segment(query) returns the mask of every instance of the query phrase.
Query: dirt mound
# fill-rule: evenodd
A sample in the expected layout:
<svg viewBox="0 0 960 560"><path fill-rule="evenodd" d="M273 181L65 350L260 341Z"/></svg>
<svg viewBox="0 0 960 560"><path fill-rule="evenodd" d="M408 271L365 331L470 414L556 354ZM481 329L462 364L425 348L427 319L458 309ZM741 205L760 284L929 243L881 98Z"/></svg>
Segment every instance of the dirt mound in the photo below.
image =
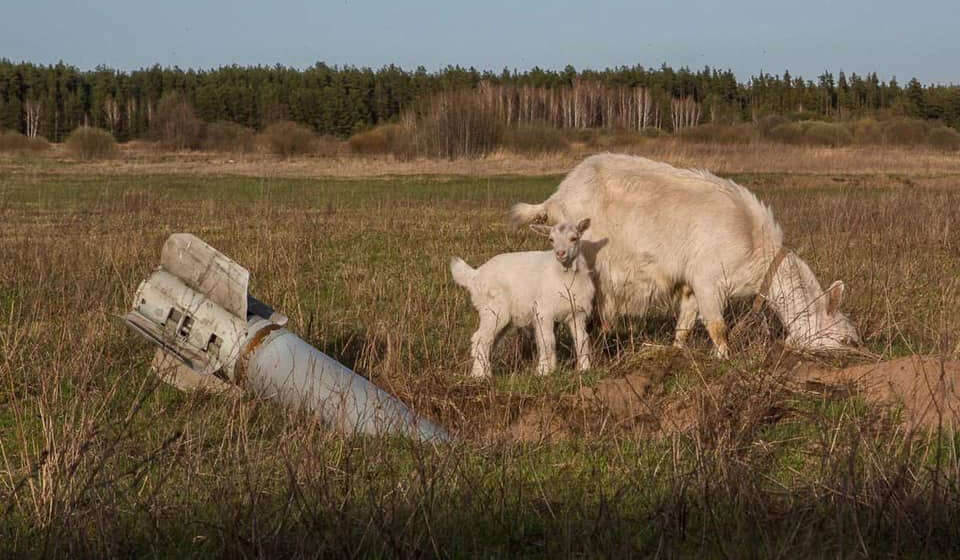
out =
<svg viewBox="0 0 960 560"><path fill-rule="evenodd" d="M593 387L584 387L576 393L551 399L529 399L518 411L514 420L504 429L488 433L488 439L517 442L556 442L570 439L574 434L598 436L612 431L643 430L649 433L668 434L688 431L722 400L725 392L729 393L740 380L734 375L712 380L696 390L658 399L650 391L661 376L645 371L616 378L603 379ZM861 395L869 402L885 408L906 428L960 430L960 361L944 361L932 356L912 356L885 362L858 365L837 369L806 361L795 362L785 378L787 389L823 394L827 397Z"/></svg>
<svg viewBox="0 0 960 560"><path fill-rule="evenodd" d="M576 394L564 396L553 402L541 401L528 408L506 430L501 439L520 442L569 440L573 433L583 432L587 425L599 426L601 431L611 430L632 426L648 412L645 399L651 383L649 377L639 374L631 374L624 377L604 379L592 387L583 387Z"/></svg>
<svg viewBox="0 0 960 560"><path fill-rule="evenodd" d="M893 414L899 411L899 422L908 429L920 428L942 428L953 431L960 427L960 361L946 361L930 356L911 356L890 361L855 366L842 369L828 369L809 364L799 364L791 377L799 388L832 394L840 393L861 395L871 403L888 406Z"/></svg>

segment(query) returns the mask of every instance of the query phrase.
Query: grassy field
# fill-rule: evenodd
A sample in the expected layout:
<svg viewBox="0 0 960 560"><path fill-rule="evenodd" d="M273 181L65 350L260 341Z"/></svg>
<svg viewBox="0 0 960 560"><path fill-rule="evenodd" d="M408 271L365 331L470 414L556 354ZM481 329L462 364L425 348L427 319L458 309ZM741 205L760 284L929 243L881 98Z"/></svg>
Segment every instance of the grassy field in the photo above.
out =
<svg viewBox="0 0 960 560"><path fill-rule="evenodd" d="M498 345L493 382L468 381L469 338L477 320L466 293L450 280L446 263L455 254L475 265L500 252L543 247L541 238L506 228L505 210L518 201L540 201L554 190L560 175L492 176L409 175L353 179L282 177L270 172L233 175L195 165L189 174L156 173L156 168L6 159L0 170L0 556L619 556L928 556L960 553L960 440L947 433L903 430L896 413L850 393L825 395L795 390L783 382L793 357L769 343L751 344L728 363L713 360L707 335L699 331L689 352L656 352L644 345L669 343L673 318L668 309L626 322L596 341L603 352L596 368L582 375L569 370L569 348L560 349L567 368L548 379L534 379L534 350L530 338L514 331ZM458 434L460 443L437 447L404 441L348 438L326 431L315 419L252 398L179 393L146 373L152 349L115 318L129 308L134 290L159 261L160 248L169 233L193 232L252 271L252 293L288 315L294 332ZM920 353L958 359L960 336L960 177L955 164L900 172L828 171L785 173L773 162L727 174L771 204L791 246L810 264L823 285L843 278L849 292L842 308L854 319L870 351L888 358ZM609 423L603 407L576 400L583 388L639 372L653 382L643 411L627 422ZM526 410L563 401L567 438L517 442L503 434ZM679 402L695 403L691 428L668 431L658 419Z"/></svg>

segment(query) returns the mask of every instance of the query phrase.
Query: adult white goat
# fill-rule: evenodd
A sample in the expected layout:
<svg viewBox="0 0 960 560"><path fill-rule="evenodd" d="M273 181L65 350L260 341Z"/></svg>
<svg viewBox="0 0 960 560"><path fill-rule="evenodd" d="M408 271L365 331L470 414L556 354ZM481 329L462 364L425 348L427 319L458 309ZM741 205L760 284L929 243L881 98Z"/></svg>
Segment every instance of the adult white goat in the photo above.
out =
<svg viewBox="0 0 960 560"><path fill-rule="evenodd" d="M552 196L540 204L516 204L510 212L513 223L561 222L580 215L591 215L593 227L583 241L583 252L597 279L598 311L605 325L619 314L644 315L653 299L674 295L680 296L675 345L683 345L698 316L704 321L719 357L729 354L723 311L729 298L761 294L778 315L787 331L787 344L804 349L837 349L858 341L856 329L839 308L845 285L837 280L824 293L806 262L783 248L783 235L769 208L743 187L702 170L685 170L637 156L602 154L587 158L569 173Z"/></svg>
<svg viewBox="0 0 960 560"><path fill-rule="evenodd" d="M473 359L471 376L488 378L491 374L490 352L499 334L510 323L520 327L534 327L539 357L537 373L544 376L556 368L554 322L565 320L573 336L578 368L582 370L590 367L590 346L585 325L592 312L595 292L590 270L580 250L582 234L590 227L590 219L584 219L576 224L563 222L552 227L536 224L531 226L536 232L549 236L554 250L506 253L497 255L475 270L458 257L452 259L450 264L453 280L470 291L472 303L480 315L479 327L472 338L471 352Z"/></svg>

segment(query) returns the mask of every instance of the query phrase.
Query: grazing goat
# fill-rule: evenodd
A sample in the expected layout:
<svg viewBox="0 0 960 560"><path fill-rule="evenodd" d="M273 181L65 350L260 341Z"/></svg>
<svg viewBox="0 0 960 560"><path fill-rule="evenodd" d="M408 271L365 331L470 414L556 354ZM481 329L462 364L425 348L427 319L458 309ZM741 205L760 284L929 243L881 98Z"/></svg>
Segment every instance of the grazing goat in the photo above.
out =
<svg viewBox="0 0 960 560"><path fill-rule="evenodd" d="M539 354L537 375L545 375L556 369L554 322L566 321L573 338L578 368L589 369L591 350L585 326L593 308L594 288L590 270L581 252L580 238L590 225L590 219L583 219L575 225L567 221L553 226L531 225L532 229L550 237L554 250L506 253L497 255L475 270L458 257L451 259L450 268L455 282L469 290L472 303L480 315L479 327L472 338L471 352L473 359L471 375L475 377L489 377L491 373L490 353L498 335L509 323L521 327L533 326Z"/></svg>
<svg viewBox="0 0 960 560"><path fill-rule="evenodd" d="M644 315L653 300L679 295L679 311L675 339L676 345L683 345L698 316L703 320L719 356L726 357L729 353L723 311L729 298L759 295L776 311L787 332L787 344L803 349L840 349L859 340L855 327L839 309L845 285L837 280L824 292L806 262L783 247L783 234L769 209L745 188L703 170L685 170L637 156L602 154L587 158L567 175L554 194L541 204L516 204L510 212L514 224L562 222L578 215L590 215L594 224L583 242L583 253L596 276L598 313L605 326L618 315Z"/></svg>

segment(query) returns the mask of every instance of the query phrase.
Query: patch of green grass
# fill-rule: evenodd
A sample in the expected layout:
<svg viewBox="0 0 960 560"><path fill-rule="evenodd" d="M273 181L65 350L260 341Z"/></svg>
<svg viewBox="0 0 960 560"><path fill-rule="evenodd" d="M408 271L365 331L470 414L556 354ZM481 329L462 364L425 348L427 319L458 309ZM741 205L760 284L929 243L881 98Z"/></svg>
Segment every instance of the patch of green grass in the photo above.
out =
<svg viewBox="0 0 960 560"><path fill-rule="evenodd" d="M7 203L38 208L62 208L79 207L100 201L138 195L145 195L175 202L222 201L233 203L256 203L272 205L294 204L334 212L341 208L364 207L402 208L424 204L441 204L472 207L488 207L509 199L545 197L559 181L554 177L509 177L481 178L452 176L441 178L403 177L390 180L380 179L362 180L275 178L209 175L199 176L171 175L66 175L58 173L35 173L26 180L20 176L0 175Z"/></svg>

